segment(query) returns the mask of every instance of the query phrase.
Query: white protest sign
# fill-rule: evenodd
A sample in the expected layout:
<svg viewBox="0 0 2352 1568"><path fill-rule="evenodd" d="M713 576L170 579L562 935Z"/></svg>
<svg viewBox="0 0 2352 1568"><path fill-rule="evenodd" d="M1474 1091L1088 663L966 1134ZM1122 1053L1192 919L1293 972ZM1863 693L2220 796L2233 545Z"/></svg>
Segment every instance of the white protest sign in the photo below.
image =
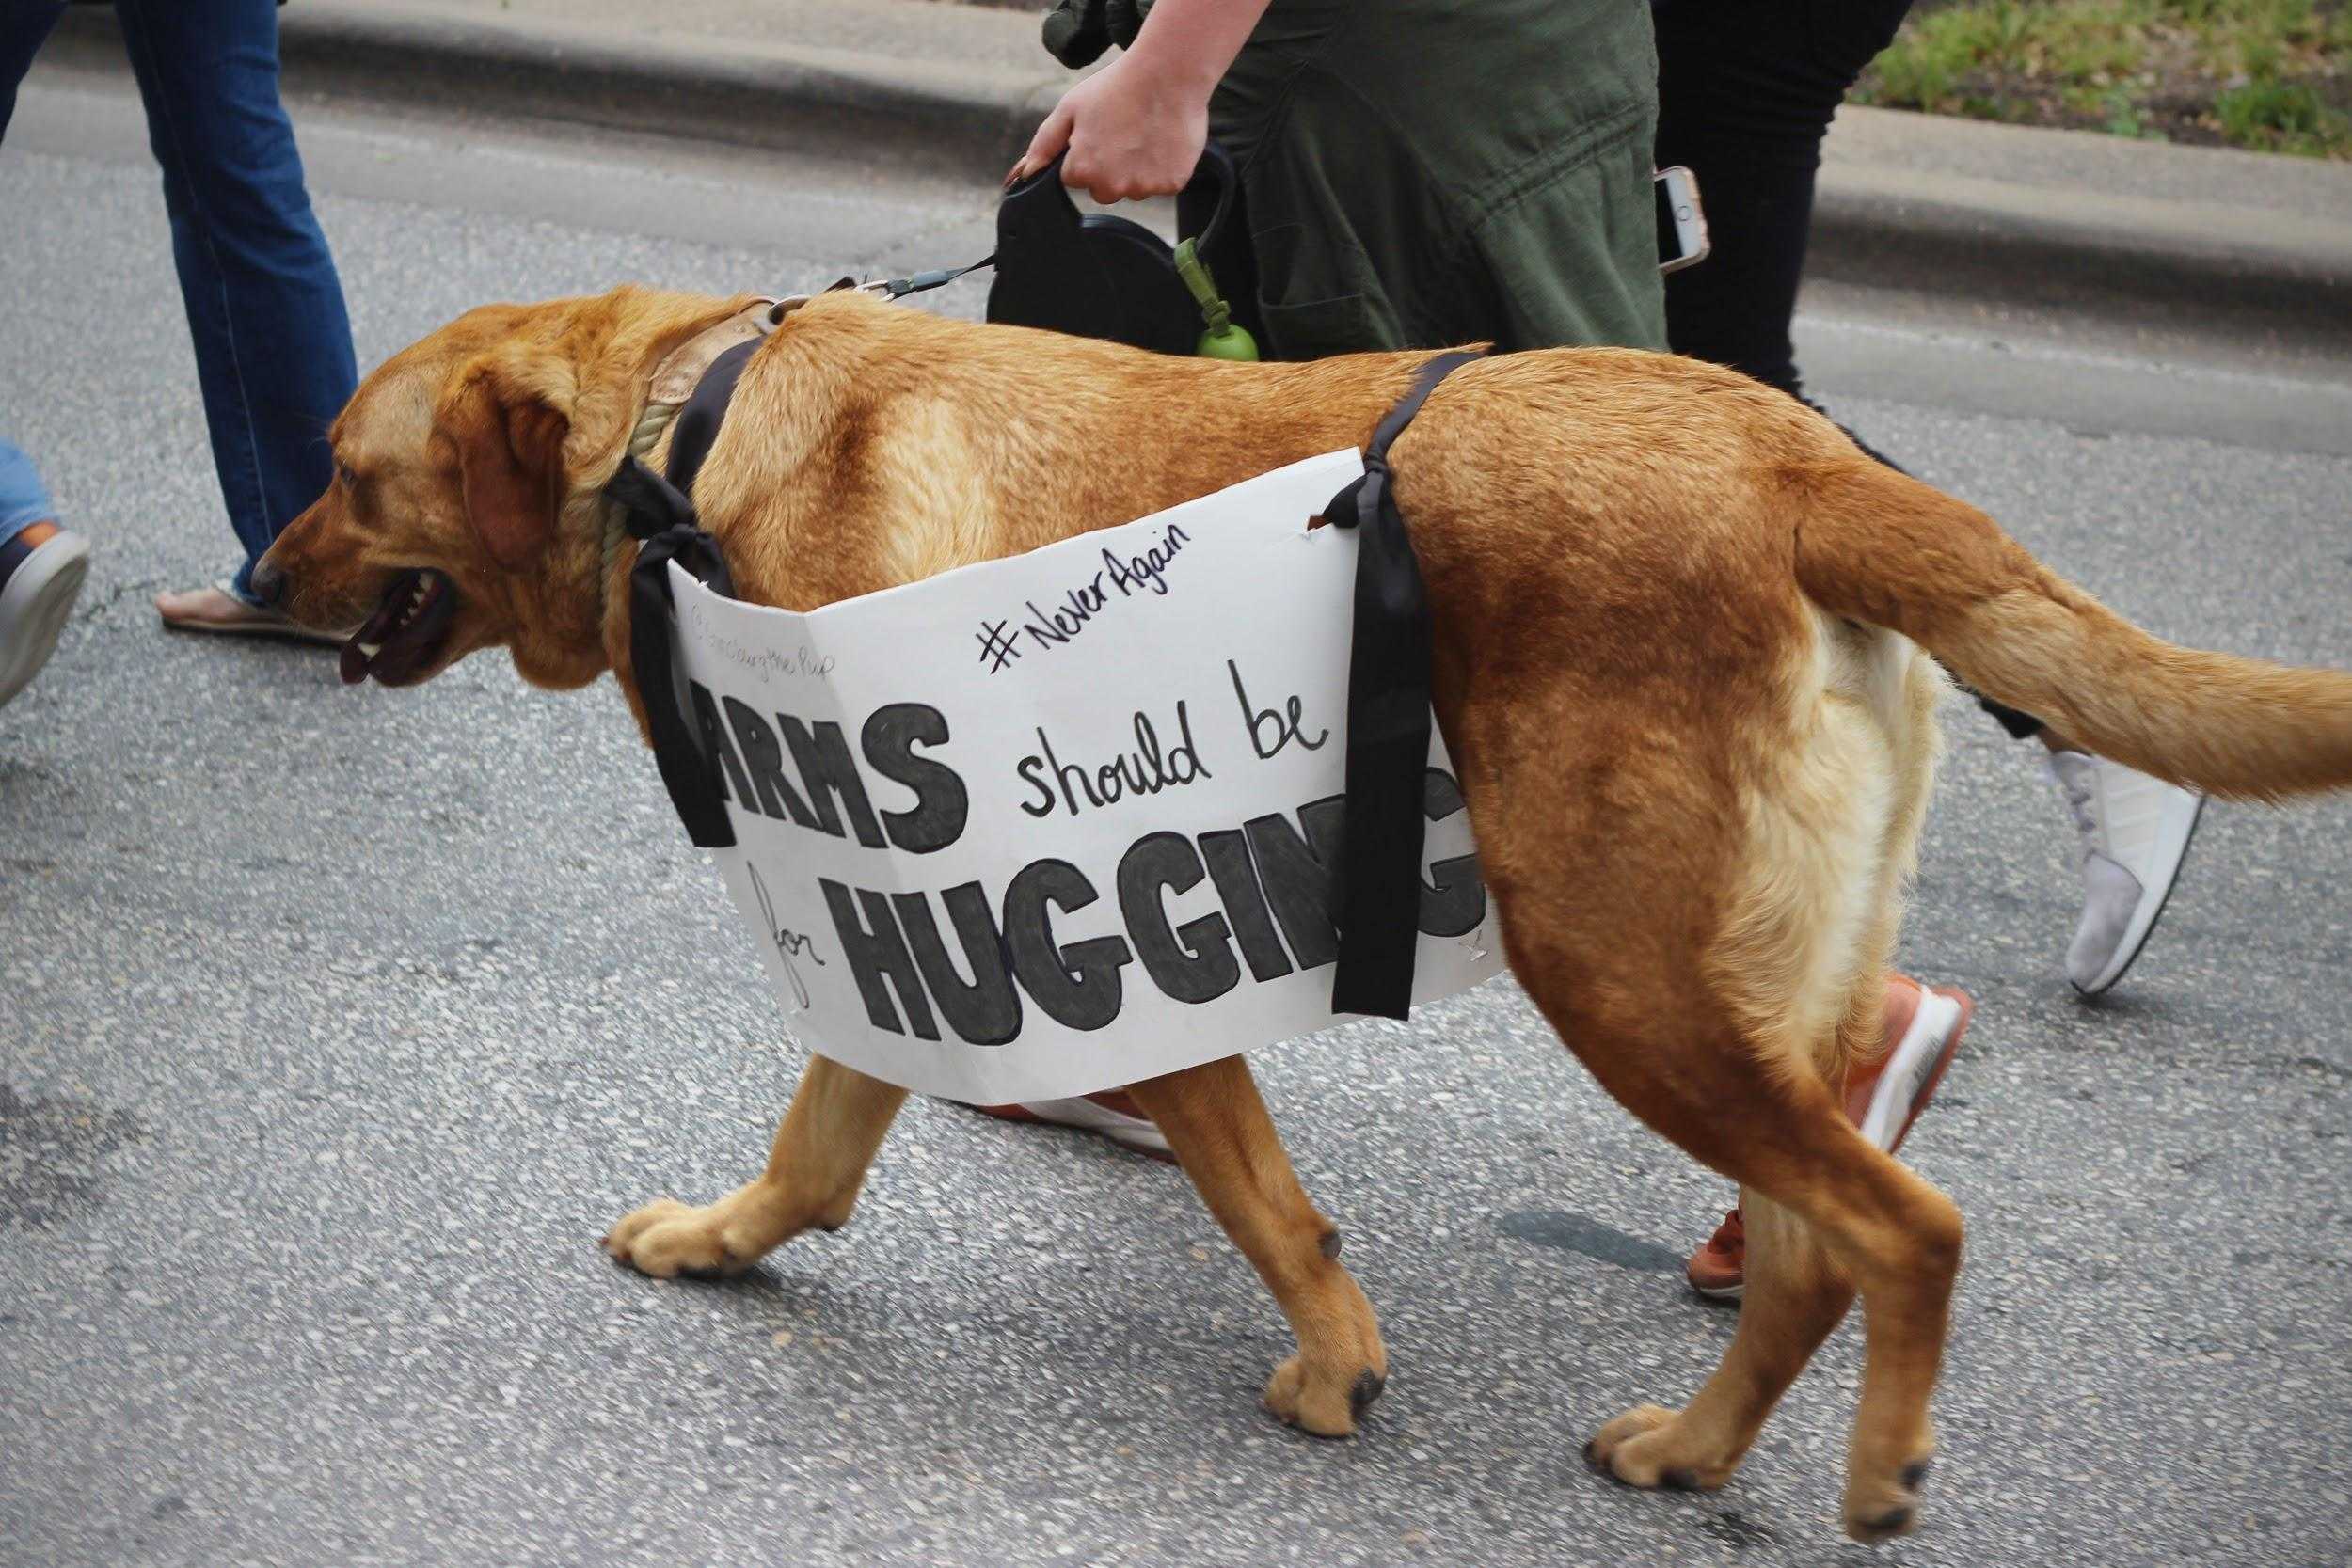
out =
<svg viewBox="0 0 2352 1568"><path fill-rule="evenodd" d="M1134 523L801 614L717 596L673 565L680 658L693 709L723 781L738 844L713 851L737 905L751 924L793 1032L812 1050L915 1091L982 1103L1064 1097L1119 1085L1329 1027L1335 938L1327 886L1341 851L1355 531L1305 525L1362 467L1354 451L1311 459ZM1415 1001L1454 993L1499 972L1498 941L1442 739L1433 734Z"/></svg>

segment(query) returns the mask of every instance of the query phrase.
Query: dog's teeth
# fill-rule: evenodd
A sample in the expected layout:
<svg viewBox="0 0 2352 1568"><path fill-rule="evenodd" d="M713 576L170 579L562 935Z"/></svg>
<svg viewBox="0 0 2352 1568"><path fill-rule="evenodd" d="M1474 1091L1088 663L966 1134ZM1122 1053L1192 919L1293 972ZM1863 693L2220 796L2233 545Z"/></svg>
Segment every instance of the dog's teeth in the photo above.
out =
<svg viewBox="0 0 2352 1568"><path fill-rule="evenodd" d="M378 643L360 642L358 646L361 652L372 660L380 651L382 644Z"/></svg>

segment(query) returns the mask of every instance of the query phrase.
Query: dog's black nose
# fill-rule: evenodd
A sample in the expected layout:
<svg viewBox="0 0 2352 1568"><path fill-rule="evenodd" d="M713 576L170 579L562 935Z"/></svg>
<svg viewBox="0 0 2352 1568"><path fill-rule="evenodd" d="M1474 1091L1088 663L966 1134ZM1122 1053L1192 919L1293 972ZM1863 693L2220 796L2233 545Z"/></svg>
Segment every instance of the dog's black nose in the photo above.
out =
<svg viewBox="0 0 2352 1568"><path fill-rule="evenodd" d="M265 560L254 567L250 577L250 590L255 598L264 607L274 609L281 607L289 586L286 575L270 562Z"/></svg>

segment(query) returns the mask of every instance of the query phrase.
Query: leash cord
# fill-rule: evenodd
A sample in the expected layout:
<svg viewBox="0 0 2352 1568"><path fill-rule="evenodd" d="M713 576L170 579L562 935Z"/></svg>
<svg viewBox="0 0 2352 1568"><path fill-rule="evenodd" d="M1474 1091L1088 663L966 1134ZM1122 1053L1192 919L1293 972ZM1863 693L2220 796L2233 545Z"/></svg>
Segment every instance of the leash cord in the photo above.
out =
<svg viewBox="0 0 2352 1568"><path fill-rule="evenodd" d="M885 297L896 299L915 293L940 288L970 273L994 264L997 257L993 253L978 261L961 267L926 271L905 277L873 281L850 286L863 290L882 293Z"/></svg>

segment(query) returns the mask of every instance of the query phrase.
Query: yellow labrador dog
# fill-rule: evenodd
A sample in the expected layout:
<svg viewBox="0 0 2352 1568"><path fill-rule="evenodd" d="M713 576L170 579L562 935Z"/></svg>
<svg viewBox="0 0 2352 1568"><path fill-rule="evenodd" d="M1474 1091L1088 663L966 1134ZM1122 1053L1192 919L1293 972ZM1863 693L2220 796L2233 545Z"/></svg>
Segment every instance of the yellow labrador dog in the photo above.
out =
<svg viewBox="0 0 2352 1568"><path fill-rule="evenodd" d="M2219 795L2269 798L2352 784L2352 674L2268 665L2161 643L2046 570L1979 512L1867 458L1829 421L1736 373L1645 352L1556 350L1482 360L1446 379L1395 447L1392 463L1434 608L1434 705L1461 778L1513 972L1601 1085L1651 1127L1742 1186L1750 1234L1746 1306L1722 1368L1679 1412L1644 1404L1602 1425L1587 1455L1632 1485L1723 1485L1772 1407L1859 1291L1867 1346L1843 1512L1847 1531L1871 1541L1913 1528L1963 1229L1953 1202L1865 1139L1839 1110L1849 1063L1880 1046L1881 996L1937 751L1937 663L2112 759ZM1375 354L1306 364L1231 365L938 318L845 291L793 309L752 357L693 496L746 600L803 610L1143 515L1369 436L1425 356ZM760 302L622 289L602 296L475 309L372 374L332 429L338 478L268 553L263 578L307 626L367 624L345 654L347 676L416 684L474 651L503 645L528 680L568 689L612 670L631 705L627 566L600 489L632 449L660 464L667 415ZM1243 1062L1233 1058L1132 1086L1216 1217L1277 1297L1298 1339L1263 1396L1276 1416L1326 1436L1349 1433L1388 1367L1373 1309L1338 1258L1337 1232L1303 1195ZM621 1219L605 1243L649 1275L739 1270L805 1227L843 1226L904 1092L820 1057L812 1061L758 1179L706 1208L661 1199Z"/></svg>

